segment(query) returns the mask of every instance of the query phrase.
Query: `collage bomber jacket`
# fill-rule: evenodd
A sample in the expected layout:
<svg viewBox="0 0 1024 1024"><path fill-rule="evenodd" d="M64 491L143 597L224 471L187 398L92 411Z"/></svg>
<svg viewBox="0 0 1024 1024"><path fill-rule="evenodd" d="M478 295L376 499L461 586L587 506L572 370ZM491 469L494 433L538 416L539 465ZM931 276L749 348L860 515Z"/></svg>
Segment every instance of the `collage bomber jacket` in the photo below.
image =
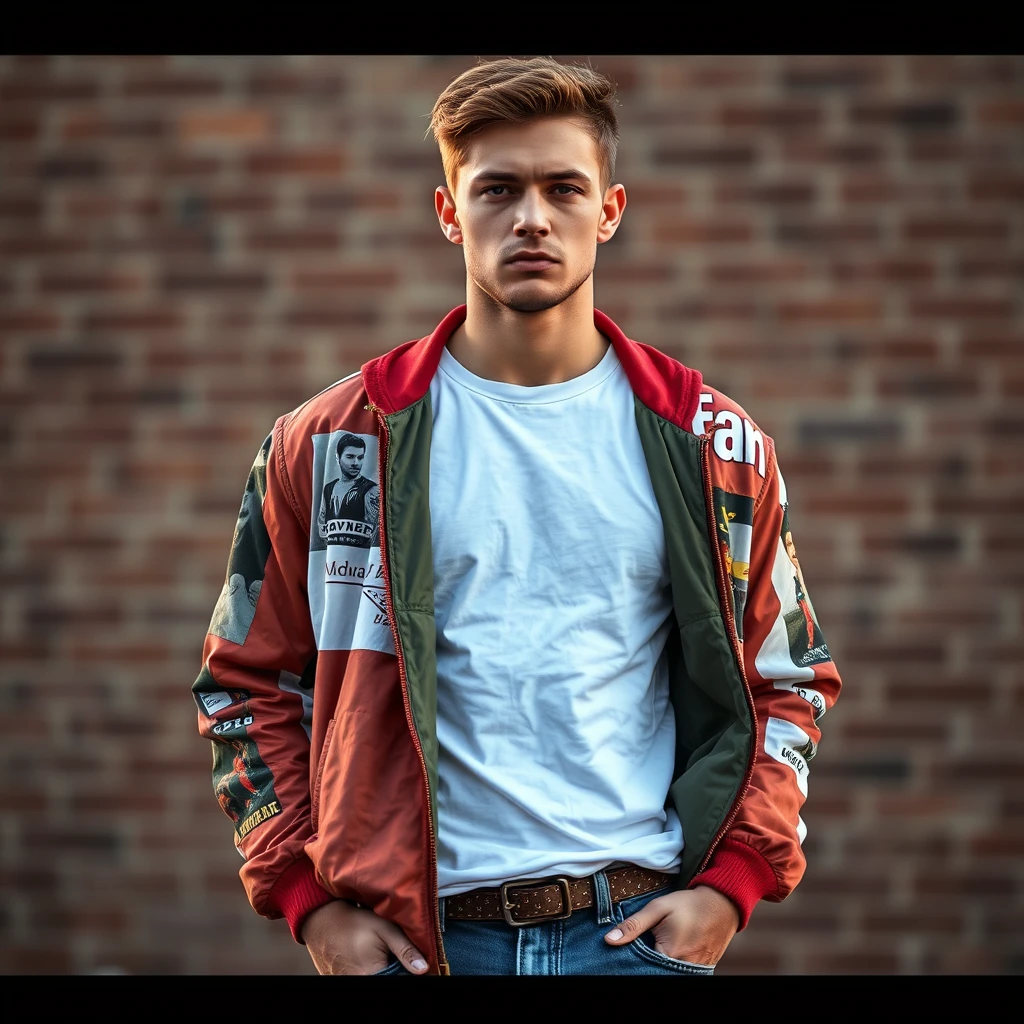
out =
<svg viewBox="0 0 1024 1024"><path fill-rule="evenodd" d="M241 878L254 910L269 918L286 918L296 939L305 916L334 897L352 900L397 923L428 959L431 973L447 973L437 900L437 769L435 632L428 486L432 417L428 387L446 342L466 314L460 305L428 336L393 349L278 419L256 457L242 500L223 587L205 640L202 668L193 686L200 734L212 742L214 794L233 823ZM772 442L734 402L704 384L700 374L655 349L628 339L608 317L595 310L595 325L613 345L633 389L637 426L664 524L675 620L667 651L676 727L676 765L668 798L681 818L685 843L677 886L710 885L733 899L744 927L757 900L782 901L804 874L802 805L807 795L808 766L820 737L817 721L838 697L841 682L816 620L789 530L788 500ZM322 503L345 483L341 449L372 501Z"/></svg>

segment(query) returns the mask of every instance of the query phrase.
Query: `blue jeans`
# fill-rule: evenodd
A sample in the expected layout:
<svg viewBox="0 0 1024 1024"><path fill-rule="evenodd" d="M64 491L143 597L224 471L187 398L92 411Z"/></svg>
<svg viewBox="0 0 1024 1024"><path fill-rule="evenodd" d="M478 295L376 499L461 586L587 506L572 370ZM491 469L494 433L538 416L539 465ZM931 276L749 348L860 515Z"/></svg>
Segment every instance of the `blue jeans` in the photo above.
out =
<svg viewBox="0 0 1024 1024"><path fill-rule="evenodd" d="M443 898L440 907L444 946L452 975L711 975L715 967L673 959L655 950L653 935L648 933L624 946L610 946L602 938L616 924L635 913L651 900L670 891L668 887L612 904L604 871L593 876L596 899L595 905L575 912L567 919L513 928L503 921L445 920ZM409 973L396 961L381 971L379 976Z"/></svg>

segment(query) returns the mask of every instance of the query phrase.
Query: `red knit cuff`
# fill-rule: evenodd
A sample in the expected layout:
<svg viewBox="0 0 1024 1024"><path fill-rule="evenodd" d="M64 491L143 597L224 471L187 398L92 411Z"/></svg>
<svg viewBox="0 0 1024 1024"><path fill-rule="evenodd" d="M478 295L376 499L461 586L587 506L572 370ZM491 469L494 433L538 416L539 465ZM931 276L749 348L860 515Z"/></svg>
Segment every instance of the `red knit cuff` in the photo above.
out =
<svg viewBox="0 0 1024 1024"><path fill-rule="evenodd" d="M296 942L302 943L300 935L302 925L307 916L319 907L331 902L336 898L321 886L317 879L315 869L311 861L305 856L300 856L281 876L274 887L274 899L286 920Z"/></svg>
<svg viewBox="0 0 1024 1024"><path fill-rule="evenodd" d="M725 839L720 843L707 869L694 877L686 888L704 885L714 888L725 895L735 904L740 916L739 931L744 929L757 902L765 896L777 890L777 881L773 870L766 860L748 845L736 840Z"/></svg>

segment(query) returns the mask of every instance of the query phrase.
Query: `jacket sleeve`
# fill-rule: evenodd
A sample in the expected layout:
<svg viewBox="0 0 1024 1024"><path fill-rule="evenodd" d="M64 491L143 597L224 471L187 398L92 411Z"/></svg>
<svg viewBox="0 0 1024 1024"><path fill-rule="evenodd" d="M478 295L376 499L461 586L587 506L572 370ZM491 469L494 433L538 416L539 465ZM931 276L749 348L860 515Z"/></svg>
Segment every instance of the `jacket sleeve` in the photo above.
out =
<svg viewBox="0 0 1024 1024"><path fill-rule="evenodd" d="M807 829L799 813L807 797L809 769L820 739L820 718L837 700L842 682L816 618L790 528L790 510L785 484L777 463L773 444L769 439L766 479L754 503L745 599L740 619L741 657L756 719L756 741L748 782L738 802L732 822L704 871L695 876L689 886L709 885L728 895L740 910L740 928L745 927L757 900L782 901L804 874L805 861L801 846Z"/></svg>
<svg viewBox="0 0 1024 1024"><path fill-rule="evenodd" d="M310 734L316 650L308 606L306 577L309 558L309 525L304 525L288 479L283 450L283 417L258 451L246 484L231 546L224 586L216 603L204 645L202 668L193 686L200 735L212 742L212 778L215 797L233 825L235 845L244 860L239 874L254 910L269 918L287 917L294 933L305 914L333 898L318 883L304 848L312 833L310 810Z"/></svg>

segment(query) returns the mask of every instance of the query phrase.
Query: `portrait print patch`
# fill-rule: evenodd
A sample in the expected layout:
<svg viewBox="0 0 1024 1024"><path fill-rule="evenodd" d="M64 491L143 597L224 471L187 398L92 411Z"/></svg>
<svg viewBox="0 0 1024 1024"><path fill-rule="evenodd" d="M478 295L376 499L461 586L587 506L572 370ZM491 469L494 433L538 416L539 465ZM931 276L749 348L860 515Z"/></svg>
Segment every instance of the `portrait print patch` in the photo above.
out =
<svg viewBox="0 0 1024 1024"><path fill-rule="evenodd" d="M394 645L387 611L379 537L380 495L378 476L378 441L376 436L340 430L311 436L314 451L308 589L312 623L319 650L374 650L394 654Z"/></svg>

